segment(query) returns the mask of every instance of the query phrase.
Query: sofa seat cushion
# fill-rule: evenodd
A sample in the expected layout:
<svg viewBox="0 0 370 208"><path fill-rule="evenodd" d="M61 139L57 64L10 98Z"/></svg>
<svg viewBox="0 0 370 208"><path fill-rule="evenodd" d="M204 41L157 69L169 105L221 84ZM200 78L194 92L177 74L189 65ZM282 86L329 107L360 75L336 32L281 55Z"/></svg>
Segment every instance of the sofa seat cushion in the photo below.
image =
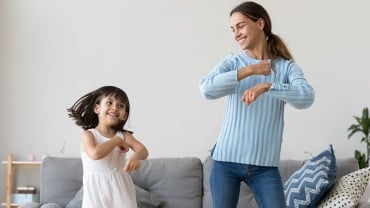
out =
<svg viewBox="0 0 370 208"><path fill-rule="evenodd" d="M63 208L59 205L54 203L48 203L41 205L41 207L39 208Z"/></svg>
<svg viewBox="0 0 370 208"><path fill-rule="evenodd" d="M83 187L80 188L80 189L75 195L73 199L69 201L66 207L67 208L80 208L82 207L83 193Z"/></svg>
<svg viewBox="0 0 370 208"><path fill-rule="evenodd" d="M140 187L136 185L135 184L136 196L136 197L138 205L139 208L159 208L164 202L164 201L155 195Z"/></svg>
<svg viewBox="0 0 370 208"><path fill-rule="evenodd" d="M159 208L163 202L163 200L162 200L153 194L135 185L136 196L138 208ZM81 187L79 191L78 191L73 199L67 204L66 208L80 208L82 207L83 195L83 187Z"/></svg>

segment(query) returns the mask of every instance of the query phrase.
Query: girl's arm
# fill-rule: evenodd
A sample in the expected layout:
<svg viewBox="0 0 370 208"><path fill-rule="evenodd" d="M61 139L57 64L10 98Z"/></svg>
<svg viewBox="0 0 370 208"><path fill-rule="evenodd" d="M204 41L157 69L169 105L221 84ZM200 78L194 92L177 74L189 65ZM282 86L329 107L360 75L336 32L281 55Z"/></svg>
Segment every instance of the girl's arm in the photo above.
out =
<svg viewBox="0 0 370 208"><path fill-rule="evenodd" d="M116 146L122 146L123 144L123 140L118 137L115 137L108 140L107 141L97 145L95 141L94 135L89 131L84 131L81 137L82 147L82 151L86 153L90 158L94 160L98 160L103 158L107 156Z"/></svg>
<svg viewBox="0 0 370 208"><path fill-rule="evenodd" d="M127 159L126 164L124 168L124 171L127 172L137 170L140 166L140 160L143 160L147 158L149 153L148 152L147 148L140 142L131 134L128 132L124 132L124 140L133 151L132 155Z"/></svg>

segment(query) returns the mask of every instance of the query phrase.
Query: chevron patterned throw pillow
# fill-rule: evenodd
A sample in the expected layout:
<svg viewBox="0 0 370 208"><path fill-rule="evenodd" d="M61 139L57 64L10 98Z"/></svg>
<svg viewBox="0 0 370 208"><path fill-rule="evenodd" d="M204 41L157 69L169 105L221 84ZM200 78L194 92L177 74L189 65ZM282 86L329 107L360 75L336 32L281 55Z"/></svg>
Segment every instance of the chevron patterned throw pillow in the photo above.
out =
<svg viewBox="0 0 370 208"><path fill-rule="evenodd" d="M307 161L301 168L294 173L290 177L284 184L284 191L286 199L286 204L288 208L315 208L318 203L325 193L330 189L334 182L336 174L336 161L332 145L330 145L328 149L322 152L316 156Z"/></svg>

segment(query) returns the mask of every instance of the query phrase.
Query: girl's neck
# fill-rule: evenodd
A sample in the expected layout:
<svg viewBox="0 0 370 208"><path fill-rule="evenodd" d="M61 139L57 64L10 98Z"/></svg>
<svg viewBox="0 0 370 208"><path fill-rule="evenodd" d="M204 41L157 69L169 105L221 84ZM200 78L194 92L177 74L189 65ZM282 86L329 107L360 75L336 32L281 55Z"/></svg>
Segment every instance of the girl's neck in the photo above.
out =
<svg viewBox="0 0 370 208"><path fill-rule="evenodd" d="M115 136L116 134L116 130L110 127L103 126L99 126L99 124L95 129L103 136L109 138L111 138Z"/></svg>

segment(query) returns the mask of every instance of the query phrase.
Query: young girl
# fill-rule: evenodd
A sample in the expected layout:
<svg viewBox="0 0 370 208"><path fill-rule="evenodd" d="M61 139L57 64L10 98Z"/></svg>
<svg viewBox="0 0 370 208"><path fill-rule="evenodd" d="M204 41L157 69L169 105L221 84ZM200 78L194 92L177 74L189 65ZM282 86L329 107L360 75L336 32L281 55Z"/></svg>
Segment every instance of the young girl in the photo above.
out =
<svg viewBox="0 0 370 208"><path fill-rule="evenodd" d="M71 108L67 109L69 116L80 126L85 130L81 137L81 154L83 166L83 208L111 208L115 207L120 208L137 208L135 190L134 185L128 172L139 169L140 161L146 159L148 155L146 147L135 138L130 131L125 130L124 126L129 116L130 106L128 98L125 92L119 88L112 86L104 86L85 95L79 99ZM130 149L134 150L132 156L126 160L125 153Z"/></svg>

